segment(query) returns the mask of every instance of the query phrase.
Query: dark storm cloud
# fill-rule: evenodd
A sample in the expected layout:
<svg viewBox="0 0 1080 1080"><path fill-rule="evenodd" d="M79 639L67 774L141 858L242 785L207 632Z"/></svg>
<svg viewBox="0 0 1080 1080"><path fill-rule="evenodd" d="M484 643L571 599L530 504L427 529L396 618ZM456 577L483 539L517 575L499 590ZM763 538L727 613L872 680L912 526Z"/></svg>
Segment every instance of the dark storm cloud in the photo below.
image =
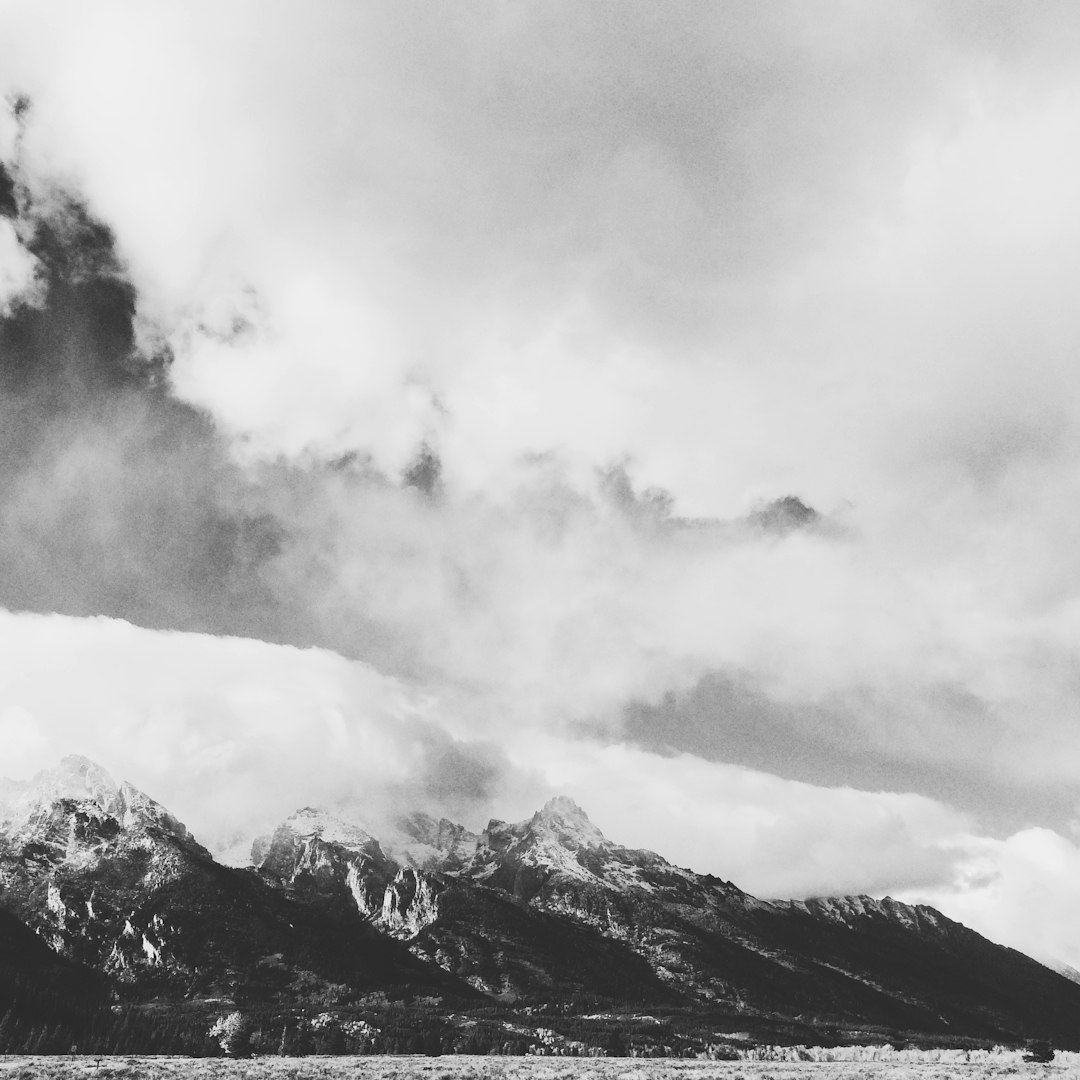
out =
<svg viewBox="0 0 1080 1080"><path fill-rule="evenodd" d="M0 318L0 452L5 466L0 471L0 603L15 609L120 616L150 627L254 633L275 628L270 599L259 577L260 568L281 546L282 528L252 501L252 491L229 461L208 417L172 397L168 388L169 353L146 354L136 344L136 295L109 229L76 196L56 188L34 201L11 170L1 172L22 245L36 260L36 286Z"/></svg>
<svg viewBox="0 0 1080 1080"><path fill-rule="evenodd" d="M1076 813L1073 791L1035 777L1026 780L1012 777L995 763L995 748L1002 735L1002 725L989 706L961 687L940 686L912 692L906 701L881 700L872 690L821 703L787 702L774 699L749 675L714 672L702 678L688 692L667 694L658 704L632 703L625 710L625 736L638 747L661 753L688 753L712 761L741 765L785 778L823 786L850 786L869 791L910 791L943 800L960 809L977 814L987 829L1007 833L1043 820L1064 828ZM952 752L958 728L965 744L963 758ZM937 743L939 753L926 753Z"/></svg>
<svg viewBox="0 0 1080 1080"><path fill-rule="evenodd" d="M442 461L426 441L395 484L358 452L330 461L237 463L211 417L172 394L170 350L148 351L138 333L137 295L112 233L75 194L56 186L23 186L16 166L3 172L21 245L35 260L36 284L0 318L1 448L5 465L0 474L0 603L12 609L124 618L144 627L248 636L286 644L325 646L394 674L455 679L488 665L485 622L503 602L489 578L493 571L517 578L516 559L554 558L557 575L578 574L574 549L583 533L603 529L607 507L618 511L617 529L665 543L696 529L709 545L738 537L742 524L686 520L673 513L673 496L656 487L637 492L626 464L601 472L592 495L559 482L550 490L535 486L508 561L500 548L507 525L501 511L476 507L475 520L443 505ZM553 579L545 587L574 588Z"/></svg>
<svg viewBox="0 0 1080 1080"><path fill-rule="evenodd" d="M437 495L441 488L441 480L442 464L436 452L425 443L418 453L416 458L404 471L402 481L404 486L414 488L430 498Z"/></svg>
<svg viewBox="0 0 1080 1080"><path fill-rule="evenodd" d="M35 260L36 285L0 317L0 601L10 609L123 618L149 628L242 635L299 645L322 644L400 668L383 632L358 613L349 626L325 623L290 581L275 580L271 566L291 541L290 515L302 516L327 493L321 478L345 470L346 497L359 507L370 488L392 493L394 487L368 466L270 464L244 470L230 458L227 443L207 414L177 399L170 390L170 349L147 353L137 339L137 295L110 229L93 215L79 196L53 185L31 192L19 182L18 169L0 167L0 190L23 247ZM431 496L439 489L439 458L425 446L402 482ZM307 574L315 572L317 542L300 557Z"/></svg>
<svg viewBox="0 0 1080 1080"><path fill-rule="evenodd" d="M134 346L135 289L126 279L116 254L113 233L102 223L93 219L83 204L74 197L57 192L54 205L38 215L27 192L21 197L25 208L20 216L15 178L0 163L0 196L6 191L6 215L21 225L23 247L36 259L41 295L17 304L4 320L0 338L0 372L6 392L25 401L35 412L47 417L66 411L82 409L101 398L126 389L145 390L159 382L165 358L137 359Z"/></svg>
<svg viewBox="0 0 1080 1080"><path fill-rule="evenodd" d="M0 162L0 215L12 219L18 217L18 207L16 197L16 187L14 179Z"/></svg>

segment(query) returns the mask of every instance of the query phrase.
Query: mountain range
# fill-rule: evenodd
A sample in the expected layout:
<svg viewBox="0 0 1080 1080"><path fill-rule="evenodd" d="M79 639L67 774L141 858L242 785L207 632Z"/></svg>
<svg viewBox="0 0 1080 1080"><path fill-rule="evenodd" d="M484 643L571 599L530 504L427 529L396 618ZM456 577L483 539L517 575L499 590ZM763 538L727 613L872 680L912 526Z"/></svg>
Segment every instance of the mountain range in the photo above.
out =
<svg viewBox="0 0 1080 1080"><path fill-rule="evenodd" d="M522 823L493 820L479 833L419 812L402 816L375 832L359 816L304 807L253 845L250 867L223 867L162 805L85 758L70 757L29 782L0 781L0 998L12 982L84 1001L105 994L113 1008L180 1010L201 1022L228 1009L246 1012L282 1036L315 1028L363 1034L363 1048L395 1048L385 1034L392 1012L420 1008L441 1049L459 1049L482 1029L498 1028L530 1047L545 1042L538 1030L587 1049L652 1045L683 1053L748 1041L820 1043L874 1039L958 1044L1047 1040L1062 1048L1080 1048L1080 986L1019 952L995 944L931 908L860 896L781 901L756 899L730 882L677 867L655 853L609 841L572 800L556 797Z"/></svg>

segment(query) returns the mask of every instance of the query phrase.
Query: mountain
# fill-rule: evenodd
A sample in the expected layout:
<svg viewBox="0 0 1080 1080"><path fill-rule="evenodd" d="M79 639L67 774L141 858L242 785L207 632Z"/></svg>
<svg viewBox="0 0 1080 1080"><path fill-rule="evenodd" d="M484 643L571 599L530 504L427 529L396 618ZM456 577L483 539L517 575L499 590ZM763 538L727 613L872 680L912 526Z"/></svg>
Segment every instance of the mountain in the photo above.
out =
<svg viewBox="0 0 1080 1080"><path fill-rule="evenodd" d="M1042 962L1048 967L1072 982L1080 984L1080 971L1074 967L1061 961L1051 960L1043 960Z"/></svg>
<svg viewBox="0 0 1080 1080"><path fill-rule="evenodd" d="M366 821L362 809L301 809L252 847L252 867L220 866L166 807L84 758L70 757L26 783L0 783L0 995L15 984L74 1017L62 1031L50 1033L27 1021L10 1046L30 1046L87 1031L111 1048L191 1051L205 1039L206 1018L234 1008L261 1019L257 1035L266 1051L286 1042L395 1051L602 1048L652 1053L705 1053L742 1041L818 1043L903 1039L939 1044L1048 1041L1062 1048L1080 1048L1080 986L1019 953L994 944L931 908L860 896L785 901L756 899L728 881L675 866L658 854L610 842L571 799L555 798L523 822L492 821L480 832L420 813Z"/></svg>
<svg viewBox="0 0 1080 1080"><path fill-rule="evenodd" d="M415 813L386 824L389 854L365 826L307 808L295 813L269 838L255 841L252 854L259 874L287 894L338 912L351 906L387 936L407 943L413 954L436 964L485 993L510 996L533 991L558 995L585 992L612 998L631 996L663 999L669 996L651 968L623 943L607 938L595 928L567 921L530 907L511 894L472 878L469 871L478 851L485 850L482 838L450 822Z"/></svg>
<svg viewBox="0 0 1080 1080"><path fill-rule="evenodd" d="M572 800L557 797L520 824L492 820L466 856L464 831L442 822L440 834L457 838L443 858L431 853L422 865L389 855L369 831L309 811L292 819L274 837L292 837L289 858L271 858L256 844L256 867L283 889L305 891L319 872L323 892L347 886L355 904L380 929L479 988L531 1000L575 992L641 1003L675 1003L729 1018L783 1018L810 1031L903 1032L945 1037L959 1035L1004 1041L1036 1037L1078 1043L1080 988L1023 954L1001 947L930 908L862 897L793 901L760 901L723 880L676 867L655 853L609 842Z"/></svg>
<svg viewBox="0 0 1080 1080"><path fill-rule="evenodd" d="M470 993L437 967L426 964L351 912L339 917L281 893L253 872L220 866L173 815L127 782L118 786L103 769L84 758L72 756L25 785L8 785L0 794L0 904L39 934L57 953L103 973L133 992L184 998L220 996L233 1000L290 1000L302 984L311 993L341 996L387 986L425 987L433 992Z"/></svg>

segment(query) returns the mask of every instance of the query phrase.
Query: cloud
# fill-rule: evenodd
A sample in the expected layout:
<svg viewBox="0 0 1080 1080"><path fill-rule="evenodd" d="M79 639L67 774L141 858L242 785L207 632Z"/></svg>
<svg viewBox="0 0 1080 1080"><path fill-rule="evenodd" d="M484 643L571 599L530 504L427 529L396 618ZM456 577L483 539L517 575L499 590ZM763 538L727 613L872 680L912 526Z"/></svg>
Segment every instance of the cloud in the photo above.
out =
<svg viewBox="0 0 1080 1080"><path fill-rule="evenodd" d="M1078 966L1080 959L1080 941L1072 914L1080 897L1080 851L1072 840L1044 827L1019 831L1000 842L986 839L971 843L951 886L911 890L904 898L943 907L955 918L996 941L1007 944L1041 960Z"/></svg>
<svg viewBox="0 0 1080 1080"><path fill-rule="evenodd" d="M683 9L677 19L631 4L617 20L572 6L525 5L510 13L493 6L436 15L419 6L278 8L271 18L255 7L192 5L166 15L111 3L89 20L77 7L11 10L6 68L34 99L35 120L22 151L34 166L72 177L116 229L147 311L165 320L179 343L176 385L264 452L344 452L361 445L396 473L431 427L442 430L451 471L473 483L485 479L492 454L567 445L588 464L632 450L647 453L656 472L671 452L669 405L641 432L641 392L705 375L714 398L764 358L746 355L747 334L772 315L789 278L899 200L909 143L927 122L963 116L964 76L973 60L935 16L849 9L827 20L791 5L776 19L749 5ZM258 296L256 331L227 350L199 328L234 309L250 315L250 296ZM446 421L418 386L433 386L453 419Z"/></svg>
<svg viewBox="0 0 1080 1080"><path fill-rule="evenodd" d="M0 318L0 446L4 462L0 483L2 569L0 585L6 605L72 613L125 615L150 625L229 629L229 606L243 608L248 628L259 628L259 608L267 605L252 569L275 547L274 523L244 505L245 482L206 417L172 397L167 389L168 351L139 349L135 315L136 295L107 226L90 213L80 198L54 186L39 185L31 191L23 173L14 167L1 175L17 181L20 212L0 225L12 228L21 257L33 266L32 279Z"/></svg>
<svg viewBox="0 0 1080 1080"><path fill-rule="evenodd" d="M721 876L762 898L882 891L944 884L950 880L955 861L970 835L971 818L937 802L917 795L862 791L847 787L827 788L788 780L740 766L706 762L692 755L660 756L635 748L582 740L570 744L545 736L525 736L511 744L510 759L520 766L531 763L551 787L580 800L600 828L614 841L655 850L680 865Z"/></svg>
<svg viewBox="0 0 1080 1080"><path fill-rule="evenodd" d="M974 694L963 685L928 681L886 694L864 684L861 690L834 691L814 700L770 692L750 671L712 671L683 692L669 692L656 703L631 702L625 710L624 736L635 746L661 753L689 753L710 760L739 764L815 784L919 792L976 813L984 828L1001 835L1035 821L1066 823L1073 817L1076 797L1065 767L1058 776L1025 747L1023 726L1017 717L1015 729L1003 703Z"/></svg>
<svg viewBox="0 0 1080 1080"><path fill-rule="evenodd" d="M272 826L301 805L330 804L360 793L373 813L388 805L416 805L461 814L489 804L506 767L496 746L453 739L439 724L433 702L393 679L326 651L273 645L253 640L144 630L119 620L2 614L0 634L8 661L0 678L0 724L6 735L5 771L15 779L52 764L66 752L83 752L164 802L206 842L216 844Z"/></svg>

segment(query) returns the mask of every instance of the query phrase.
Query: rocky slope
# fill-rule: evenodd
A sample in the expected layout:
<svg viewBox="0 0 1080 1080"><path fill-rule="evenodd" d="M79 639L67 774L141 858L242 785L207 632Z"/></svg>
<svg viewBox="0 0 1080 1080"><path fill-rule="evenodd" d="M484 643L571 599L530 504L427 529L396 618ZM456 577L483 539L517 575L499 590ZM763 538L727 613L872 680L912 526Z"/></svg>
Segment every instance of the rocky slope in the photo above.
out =
<svg viewBox="0 0 1080 1080"><path fill-rule="evenodd" d="M417 813L382 825L386 841L375 840L369 827L305 807L292 816L269 837L254 842L252 857L259 874L286 894L340 913L351 907L385 935L406 943L415 956L431 961L485 993L510 996L535 991L552 996L584 991L612 998L634 997L660 999L669 996L652 968L623 943L606 938L597 928L557 917L485 882L486 868L473 873L477 853L488 850L482 837L449 822Z"/></svg>
<svg viewBox="0 0 1080 1080"><path fill-rule="evenodd" d="M623 847L606 839L572 800L556 798L523 823L491 822L466 853L463 829L443 859L431 854L422 866L388 854L370 832L310 811L291 820L274 838L291 835L290 857L283 860L256 847L258 867L284 888L304 891L316 862L325 874L320 889L346 891L373 925L481 989L535 999L576 991L621 1000L666 1001L731 1016L782 1017L819 1031L834 1029L966 1034L990 1039L1059 1038L1080 1020L1080 988L1018 952L997 946L932 909L861 897L798 901L763 901L748 895L729 882L676 867L655 853Z"/></svg>

